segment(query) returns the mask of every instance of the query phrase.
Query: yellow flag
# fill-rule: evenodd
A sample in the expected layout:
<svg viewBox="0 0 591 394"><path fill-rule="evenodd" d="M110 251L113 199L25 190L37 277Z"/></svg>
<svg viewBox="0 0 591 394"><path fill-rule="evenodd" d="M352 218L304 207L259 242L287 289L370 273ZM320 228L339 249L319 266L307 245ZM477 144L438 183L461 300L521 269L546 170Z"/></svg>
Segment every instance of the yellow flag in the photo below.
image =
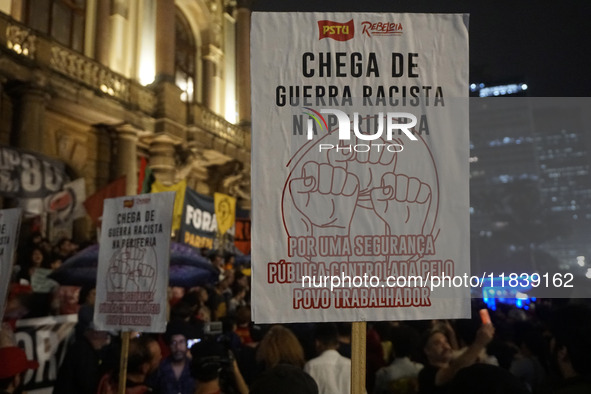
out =
<svg viewBox="0 0 591 394"><path fill-rule="evenodd" d="M235 220L236 198L230 196L225 194L219 193L214 193L214 197L215 213L219 231L222 235L226 233L234 224Z"/></svg>
<svg viewBox="0 0 591 394"><path fill-rule="evenodd" d="M181 224L182 214L184 204L186 185L186 179L176 184L169 186L165 186L157 180L151 185L151 192L153 193L169 191L176 191L176 196L174 204L173 213L172 230L175 231L179 229Z"/></svg>

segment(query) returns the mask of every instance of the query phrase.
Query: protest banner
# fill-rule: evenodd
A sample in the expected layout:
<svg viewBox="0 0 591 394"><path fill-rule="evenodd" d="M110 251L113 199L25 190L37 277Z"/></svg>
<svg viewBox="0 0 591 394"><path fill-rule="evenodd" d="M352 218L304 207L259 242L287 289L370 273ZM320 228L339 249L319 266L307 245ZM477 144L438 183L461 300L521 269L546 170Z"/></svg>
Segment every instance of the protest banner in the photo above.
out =
<svg viewBox="0 0 591 394"><path fill-rule="evenodd" d="M36 153L29 152L14 148L5 146L0 146L0 195L19 198L35 198L44 197L50 194L62 190L64 182L68 182L68 177L66 173L64 164Z"/></svg>
<svg viewBox="0 0 591 394"><path fill-rule="evenodd" d="M128 196L105 200L99 254L94 321L98 329L109 330L152 332L165 332L166 316L170 240L175 192L163 192L148 195Z"/></svg>
<svg viewBox="0 0 591 394"><path fill-rule="evenodd" d="M214 244L218 228L215 212L214 199L208 196L202 195L187 187L185 195L185 203L183 209L179 241L198 249L203 248L212 249Z"/></svg>
<svg viewBox="0 0 591 394"><path fill-rule="evenodd" d="M68 315L51 316L40 318L23 319L17 321L15 331L15 339L18 346L24 349L29 360L36 360L39 364L39 368L25 372L23 376L23 387L25 391L32 394L51 393L57 377L58 370L64 359L69 343L73 340L74 328L78 320L76 314Z"/></svg>
<svg viewBox="0 0 591 394"><path fill-rule="evenodd" d="M92 221L96 225L98 225L103 213L104 201L105 199L118 197L126 195L126 175L118 178L99 190L95 193L87 198L83 203L86 210Z"/></svg>
<svg viewBox="0 0 591 394"><path fill-rule="evenodd" d="M186 184L186 180L183 180L173 185L167 186L161 183L156 179L151 186L151 193L168 192L176 192L176 196L173 211L173 217L172 228L174 231L179 230L181 221L182 213L184 206L184 198L187 187Z"/></svg>
<svg viewBox="0 0 591 394"><path fill-rule="evenodd" d="M247 255L251 253L251 221L249 217L237 217L236 219L234 244L239 251L244 254Z"/></svg>
<svg viewBox="0 0 591 394"><path fill-rule="evenodd" d="M6 209L0 211L0 316L4 315L5 304L8 287L12 275L15 249L20 228L21 216L21 209Z"/></svg>
<svg viewBox="0 0 591 394"><path fill-rule="evenodd" d="M214 193L214 203L216 219L218 226L218 230L220 235L225 234L228 230L234 226L236 217L236 198L230 196L222 193Z"/></svg>
<svg viewBox="0 0 591 394"><path fill-rule="evenodd" d="M258 323L396 320L469 317L470 296L467 287L432 288L432 277L459 276L469 272L469 231L468 170L469 147L467 101L468 89L468 44L467 15L456 14L296 13L256 13L252 14L251 61L253 122L252 126L253 244L253 320Z"/></svg>
<svg viewBox="0 0 591 394"><path fill-rule="evenodd" d="M44 212L48 212L48 232L50 240L59 240L63 238L72 238L73 226L74 220L85 217L86 213L84 202L86 199L86 185L84 177L65 184L62 190L49 196L44 199Z"/></svg>

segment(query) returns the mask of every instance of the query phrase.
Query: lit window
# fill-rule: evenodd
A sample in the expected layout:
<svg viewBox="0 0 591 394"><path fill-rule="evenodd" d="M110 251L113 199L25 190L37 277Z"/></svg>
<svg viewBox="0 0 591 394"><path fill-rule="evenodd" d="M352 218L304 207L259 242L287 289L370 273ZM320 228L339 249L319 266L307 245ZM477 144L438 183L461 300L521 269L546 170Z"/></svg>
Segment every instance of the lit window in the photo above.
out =
<svg viewBox="0 0 591 394"><path fill-rule="evenodd" d="M189 24L185 17L177 9L175 28L176 35L175 50L175 84L182 90L181 99L185 102L194 102L195 95L196 69L195 57L196 55L196 47L193 34Z"/></svg>

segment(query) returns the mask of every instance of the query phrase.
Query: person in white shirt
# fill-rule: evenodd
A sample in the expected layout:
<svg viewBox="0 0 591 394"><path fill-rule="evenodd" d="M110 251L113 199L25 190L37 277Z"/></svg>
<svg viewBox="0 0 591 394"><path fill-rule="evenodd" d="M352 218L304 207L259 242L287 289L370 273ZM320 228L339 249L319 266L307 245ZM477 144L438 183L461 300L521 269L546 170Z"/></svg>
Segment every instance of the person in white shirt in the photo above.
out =
<svg viewBox="0 0 591 394"><path fill-rule="evenodd" d="M337 394L350 393L351 389L351 360L340 355L337 350L338 346L338 333L336 325L332 323L323 323L316 326L315 339L316 349L319 356L308 361L304 367L304 371L310 375L316 382L318 386L319 394Z"/></svg>

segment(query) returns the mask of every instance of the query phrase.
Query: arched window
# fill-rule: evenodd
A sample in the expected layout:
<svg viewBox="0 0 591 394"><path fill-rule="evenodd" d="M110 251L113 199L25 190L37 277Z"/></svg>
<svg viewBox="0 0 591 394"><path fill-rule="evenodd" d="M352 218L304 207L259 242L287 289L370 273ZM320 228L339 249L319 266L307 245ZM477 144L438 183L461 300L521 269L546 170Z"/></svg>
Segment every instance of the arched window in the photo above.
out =
<svg viewBox="0 0 591 394"><path fill-rule="evenodd" d="M191 103L195 101L196 79L196 65L195 61L196 53L196 49L195 40L192 31L188 22L181 12L177 10L175 21L175 79L176 85L180 87L183 92L181 98L184 102Z"/></svg>
<svg viewBox="0 0 591 394"><path fill-rule="evenodd" d="M86 4L86 0L26 0L24 14L24 22L32 28L50 36L60 43L76 51L82 52L84 48L84 39Z"/></svg>

